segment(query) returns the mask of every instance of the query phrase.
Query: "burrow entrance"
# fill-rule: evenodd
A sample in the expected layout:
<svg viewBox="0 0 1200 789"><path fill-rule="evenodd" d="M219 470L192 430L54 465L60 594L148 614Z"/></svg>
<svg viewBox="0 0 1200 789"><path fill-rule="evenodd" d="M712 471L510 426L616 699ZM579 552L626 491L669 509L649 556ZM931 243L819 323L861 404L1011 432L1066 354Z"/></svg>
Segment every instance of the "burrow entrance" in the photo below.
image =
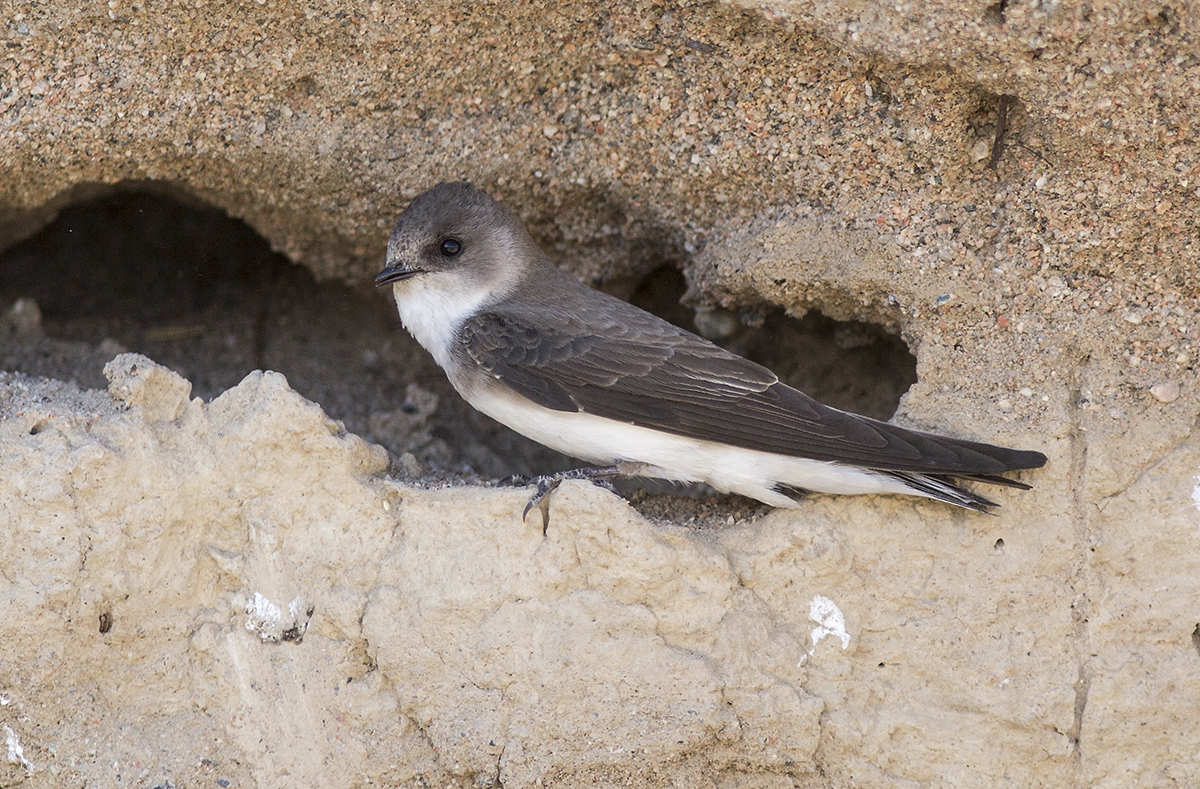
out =
<svg viewBox="0 0 1200 789"><path fill-rule="evenodd" d="M0 254L0 315L7 315L0 336L0 369L73 381L84 387L105 387L102 365L122 350L141 352L192 380L194 394L210 400L257 368L281 371L295 390L317 403L350 430L387 447L405 471L437 478L495 479L571 468L574 462L497 425L462 402L431 359L401 328L389 294L370 287L316 282L308 270L271 251L268 241L219 210L186 203L159 192L120 191L66 207L49 227ZM801 321L780 313L767 315L758 328L738 326L721 344L776 371L785 380L829 405L886 420L895 412L902 394L916 381L915 360L901 339L872 324L838 322L812 311ZM656 269L634 289L631 301L694 332L695 313L680 303L686 284L678 268L668 265ZM41 320L30 320L31 299Z"/></svg>

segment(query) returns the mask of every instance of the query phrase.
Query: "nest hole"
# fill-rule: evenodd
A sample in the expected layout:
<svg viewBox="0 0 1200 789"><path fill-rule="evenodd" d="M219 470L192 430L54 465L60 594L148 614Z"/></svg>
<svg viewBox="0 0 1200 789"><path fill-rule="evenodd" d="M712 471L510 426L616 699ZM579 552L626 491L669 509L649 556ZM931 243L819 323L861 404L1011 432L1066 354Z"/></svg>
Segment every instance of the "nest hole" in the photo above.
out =
<svg viewBox="0 0 1200 789"><path fill-rule="evenodd" d="M579 464L501 427L464 404L431 359L400 326L390 295L369 286L316 281L308 270L277 253L253 229L220 210L156 186L150 190L126 183L109 193L69 205L47 227L0 254L0 316L33 299L40 317L35 331L0 333L0 369L57 378L96 388L105 388L102 365L122 350L140 352L191 380L194 395L212 399L258 368L280 371L297 392L316 402L350 430L389 448L405 475L439 479L458 477L475 481L558 471ZM719 343L776 371L785 381L832 406L884 420L893 415L904 392L916 381L915 361L901 339L872 324L835 321L815 311L798 320L779 312L737 326ZM689 330L696 331L696 313L681 303L686 283L675 265L662 265L638 282L630 301Z"/></svg>
<svg viewBox="0 0 1200 789"><path fill-rule="evenodd" d="M281 371L295 390L317 403L350 430L387 447L397 458L409 452L418 463L408 470L433 477L463 475L493 478L570 467L570 461L491 422L462 402L431 359L402 329L389 295L368 284L352 287L339 282L316 282L310 271L277 253L255 230L219 209L156 186L150 191L127 183L109 193L66 206L48 226L0 254L0 317L34 300L39 315L37 332L0 332L0 369L72 381L86 387L104 388L103 365L120 351L137 351L191 380L194 394L210 401L257 369Z"/></svg>
<svg viewBox="0 0 1200 789"><path fill-rule="evenodd" d="M684 328L707 336L727 349L773 370L783 381L827 405L885 421L896 413L902 396L917 381L915 357L901 337L874 323L835 320L814 309L798 320L779 309L764 315L751 311L739 317L729 313L717 332L699 330L696 313L682 304L687 282L677 267L662 266L647 276L635 289L629 301Z"/></svg>

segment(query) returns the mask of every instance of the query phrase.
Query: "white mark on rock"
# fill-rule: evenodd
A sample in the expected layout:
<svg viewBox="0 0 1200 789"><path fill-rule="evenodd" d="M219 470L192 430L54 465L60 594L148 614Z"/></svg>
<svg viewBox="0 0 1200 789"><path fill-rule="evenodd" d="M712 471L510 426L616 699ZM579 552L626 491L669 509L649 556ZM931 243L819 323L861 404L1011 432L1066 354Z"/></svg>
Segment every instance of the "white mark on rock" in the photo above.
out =
<svg viewBox="0 0 1200 789"><path fill-rule="evenodd" d="M819 594L811 600L809 619L819 625L811 630L812 645L806 654L801 657L799 664L802 665L808 657L814 654L816 646L822 638L829 636L835 636L841 640L843 649L848 648L850 637L846 630L844 614L832 600Z"/></svg>
<svg viewBox="0 0 1200 789"><path fill-rule="evenodd" d="M827 597L817 595L810 604L810 620L819 624L811 632L814 647L823 638L827 636L837 636L842 642L842 648L847 649L851 637L846 632L844 615L835 603Z"/></svg>
<svg viewBox="0 0 1200 789"><path fill-rule="evenodd" d="M245 625L247 630L258 633L263 642L293 641L301 642L306 631L315 608L302 597L296 597L287 605L288 613L284 615L279 606L257 591L252 602L247 603L245 610L247 617Z"/></svg>
<svg viewBox="0 0 1200 789"><path fill-rule="evenodd" d="M1198 511L1200 511L1200 476L1195 477L1196 484L1193 489L1191 496L1192 500Z"/></svg>
<svg viewBox="0 0 1200 789"><path fill-rule="evenodd" d="M11 703L11 700L4 696L0 694L0 706L6 706Z"/></svg>
<svg viewBox="0 0 1200 789"><path fill-rule="evenodd" d="M24 757L23 748L13 730L6 725L4 729L6 739L7 751L7 762L14 764L20 764L26 771L32 771L33 767L29 761Z"/></svg>
<svg viewBox="0 0 1200 789"><path fill-rule="evenodd" d="M246 611L248 618L245 625L246 629L260 634L265 641L268 637L267 633L277 630L282 618L280 608L260 593L256 592L253 601L246 606Z"/></svg>

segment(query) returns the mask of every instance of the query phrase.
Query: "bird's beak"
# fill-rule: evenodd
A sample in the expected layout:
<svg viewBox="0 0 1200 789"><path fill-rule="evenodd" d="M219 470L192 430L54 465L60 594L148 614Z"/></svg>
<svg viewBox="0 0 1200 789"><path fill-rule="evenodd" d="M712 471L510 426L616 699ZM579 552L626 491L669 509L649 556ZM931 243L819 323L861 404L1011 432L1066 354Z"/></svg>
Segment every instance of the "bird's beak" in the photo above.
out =
<svg viewBox="0 0 1200 789"><path fill-rule="evenodd" d="M374 279L375 287L381 287L385 285L404 280L423 273L423 270L407 268L402 263L385 267Z"/></svg>

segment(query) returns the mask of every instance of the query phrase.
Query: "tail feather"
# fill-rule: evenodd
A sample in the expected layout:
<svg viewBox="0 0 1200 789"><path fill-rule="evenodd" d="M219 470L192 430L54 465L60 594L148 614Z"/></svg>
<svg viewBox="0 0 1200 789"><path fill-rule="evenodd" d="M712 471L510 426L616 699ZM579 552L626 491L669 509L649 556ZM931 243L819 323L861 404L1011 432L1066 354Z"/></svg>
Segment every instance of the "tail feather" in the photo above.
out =
<svg viewBox="0 0 1200 789"><path fill-rule="evenodd" d="M958 486L951 477L940 475L917 474L908 472L888 471L886 473L902 481L917 494L984 514L993 514L990 508L998 507L998 504L984 497ZM1016 482L1016 487L1028 487ZM983 477L992 475L971 475L975 477ZM1011 480L1004 480L1004 483L1011 483ZM981 479L978 481L991 481Z"/></svg>
<svg viewBox="0 0 1200 789"><path fill-rule="evenodd" d="M992 474L961 474L956 477L962 479L972 481L1024 490L1029 490L1033 488L1028 484L998 475Z"/></svg>
<svg viewBox="0 0 1200 789"><path fill-rule="evenodd" d="M902 481L918 495L922 495L977 512L992 514L990 508L999 507L996 503L958 485L957 481L964 480L1024 490L1032 489L1030 485L991 472L966 470L928 471L923 472L888 469L876 469L880 472ZM951 440L946 444L986 457L1004 464L1005 472L1042 467L1047 459L1042 453L1012 449L974 442ZM944 437L932 436L944 441Z"/></svg>

